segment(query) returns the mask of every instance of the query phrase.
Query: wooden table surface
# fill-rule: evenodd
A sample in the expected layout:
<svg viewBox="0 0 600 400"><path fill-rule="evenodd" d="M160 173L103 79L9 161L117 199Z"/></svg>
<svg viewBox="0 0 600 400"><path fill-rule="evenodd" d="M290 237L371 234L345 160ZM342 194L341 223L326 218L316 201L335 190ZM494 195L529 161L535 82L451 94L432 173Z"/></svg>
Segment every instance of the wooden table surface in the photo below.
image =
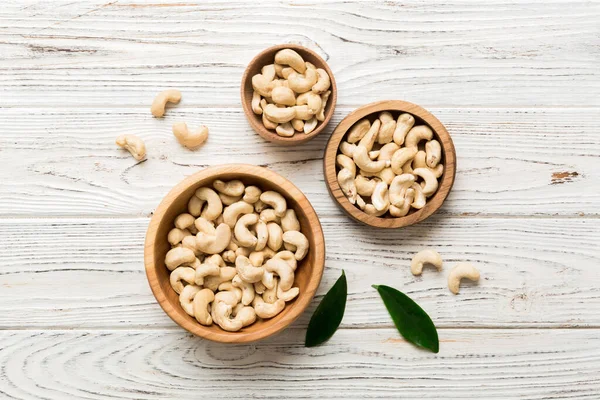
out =
<svg viewBox="0 0 600 400"><path fill-rule="evenodd" d="M442 0L367 2L342 1L286 2L176 0L164 3L121 0L53 2L8 0L0 10L0 398L22 399L375 398L600 399L600 3L589 1ZM291 179L309 198L322 221L327 247L326 269L317 296L305 314L283 334L255 344L232 346L203 341L182 331L163 313L150 292L143 269L143 241L149 218L159 201L176 182L203 167L232 162L263 165ZM358 106L381 99L402 99L425 106L445 124L454 140L458 156L455 187L440 212L422 224L392 232L373 229L352 222L334 204L323 183L322 158L325 142L338 121ZM239 85L245 65L258 51L277 43L299 43L321 54L334 71L339 91L334 120L320 137L297 148L276 147L251 131L240 106ZM420 350L401 339L371 284L394 285L417 301L436 322L441 342L439 355ZM302 343L310 315L344 268L350 289L345 317L335 336L325 345L307 350ZM408 269L412 254L428 245L440 250L447 269L457 261L472 261L483 274L479 285L465 285L457 297L447 291L445 274L426 269L422 277L413 277ZM197 152L179 147L171 132L172 122L209 125L210 140ZM149 106L155 94L168 86L182 90L184 100L161 120L150 117ZM148 159L139 163L115 146L116 135L133 132L146 140Z"/></svg>

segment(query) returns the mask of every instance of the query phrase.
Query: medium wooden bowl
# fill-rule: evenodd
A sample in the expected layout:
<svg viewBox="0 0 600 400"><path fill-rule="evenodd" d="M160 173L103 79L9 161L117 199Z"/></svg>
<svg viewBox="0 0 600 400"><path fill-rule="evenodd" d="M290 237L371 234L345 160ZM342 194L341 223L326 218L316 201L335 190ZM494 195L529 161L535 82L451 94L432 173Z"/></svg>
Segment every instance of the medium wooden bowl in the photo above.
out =
<svg viewBox="0 0 600 400"><path fill-rule="evenodd" d="M243 75L241 85L241 101L246 116L253 129L262 137L271 142L282 145L293 145L303 143L312 139L322 132L329 122L333 114L337 100L337 89L333 73L325 61L315 52L305 47L294 44L284 44L271 47L264 50L252 59L248 65ZM331 83L330 89L331 93L324 111L325 117L324 121L318 123L317 127L307 135L302 132L297 132L291 137L283 137L278 135L275 131L265 128L262 122L262 115L255 114L252 110L251 104L253 92L252 81L252 77L256 74L260 74L263 66L274 63L274 57L276 52L286 48L292 49L302 56L304 60L312 63L318 68L322 68L328 73Z"/></svg>
<svg viewBox="0 0 600 400"><path fill-rule="evenodd" d="M328 142L324 157L324 170L325 180L330 193L337 203L349 216L358 221L371 226L381 228L398 228L414 224L424 220L437 211L442 205L449 193L454 183L456 167L456 154L452 139L443 124L434 116L422 107L405 101L395 100L385 100L363 106L353 111L338 124ZM387 110L391 112L395 118L402 112L411 113L416 119L415 125L423 124L427 125L432 129L435 139L440 142L442 149L442 162L444 166L444 174L438 179L439 183L438 190L432 197L428 198L425 207L419 210L412 209L407 216L395 218L391 217L383 218L366 214L357 207L349 202L338 184L335 161L340 143L350 128L361 119L367 117L373 122L379 112Z"/></svg>
<svg viewBox="0 0 600 400"><path fill-rule="evenodd" d="M183 328L198 336L218 342L229 343L246 343L263 339L284 329L300 316L310 303L319 285L323 273L325 256L324 238L321 226L315 211L303 193L289 181L278 174L262 167L240 164L231 164L207 168L187 178L173 188L165 197L157 208L150 222L146 237L144 255L146 273L151 289L159 304L171 319ZM266 320L258 320L253 324L237 332L226 332L216 325L204 326L184 312L179 303L179 297L171 287L169 281L169 272L164 263L165 256L170 247L167 238L168 233L173 227L174 218L181 213L187 212L187 202L199 187L211 186L215 179L227 180L238 179L248 185L256 185L266 190L275 190L285 197L289 207L294 209L301 225L301 229L308 239L310 244L309 254L297 266L294 285L300 287L300 293L296 299L287 303L285 309L276 317Z"/></svg>

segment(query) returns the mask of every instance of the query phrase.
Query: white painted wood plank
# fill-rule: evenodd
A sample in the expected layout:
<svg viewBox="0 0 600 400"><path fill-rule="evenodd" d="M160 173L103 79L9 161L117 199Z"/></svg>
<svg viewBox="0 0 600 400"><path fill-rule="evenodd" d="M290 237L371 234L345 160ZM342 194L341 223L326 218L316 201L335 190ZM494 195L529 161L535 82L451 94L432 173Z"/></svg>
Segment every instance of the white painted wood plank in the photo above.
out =
<svg viewBox="0 0 600 400"><path fill-rule="evenodd" d="M263 398L268 399L304 398L317 399L342 398L414 399L431 398L458 399L596 399L600 389L600 330L440 330L440 353L436 355L416 348L402 340L394 329L360 330L339 330L327 344L310 350L303 346L304 330L290 329L277 336L255 344L241 345L224 345L202 340L180 332L150 331L8 331L0 332L2 343L0 350L0 392L10 399L100 399L109 398L136 399L196 399L205 397L231 399Z"/></svg>
<svg viewBox="0 0 600 400"><path fill-rule="evenodd" d="M239 84L245 66L254 55L270 45L289 42L299 43L314 49L326 58L334 72L339 86L339 104L356 105L382 99L401 98L428 106L479 106L600 105L599 52L597 44L599 31L600 3L593 1L556 1L548 2L501 0L482 2L447 1L357 2L272 2L258 8L255 1L223 2L175 1L171 2L135 3L95 1L81 2L11 2L0 10L0 106L35 105L39 106L144 105L163 87L173 86L184 90L184 105L239 105Z"/></svg>
<svg viewBox="0 0 600 400"><path fill-rule="evenodd" d="M339 107L328 130L309 143L294 148L275 146L265 141L252 131L240 109L204 109L179 107L171 110L163 121L152 118L146 108L54 109L0 109L0 152L4 165L0 170L0 216L148 216L170 188L185 177L207 166L235 162L265 165L292 180L308 197L320 216L340 215L337 207L327 192L322 173L322 156L330 131L353 109ZM441 213L455 215L598 215L600 200L600 173L598 169L600 154L600 136L596 133L600 109L475 109L433 108L432 112L446 124L455 142L458 158L458 167L455 185ZM205 124L210 127L210 138L205 146L194 152L181 147L171 134L171 125L180 119L192 125ZM126 152L117 148L113 140L121 133L135 133L147 141L148 161L139 164Z"/></svg>
<svg viewBox="0 0 600 400"><path fill-rule="evenodd" d="M295 326L304 327L321 298L345 269L348 278L349 296L343 327L390 327L391 321L372 284L387 284L398 288L416 300L440 327L600 327L600 286L598 242L600 231L595 219L527 219L465 218L436 216L429 221L413 227L393 232L369 229L342 218L322 218L327 248L326 269L316 299ZM0 221L0 310L0 329L24 327L47 328L125 328L131 327L176 328L160 308L149 290L143 267L143 242L148 219L13 219ZM482 278L478 285L467 283L457 297L447 290L446 275L457 261L471 261L481 270ZM421 277L413 277L409 270L410 260L415 253L428 246L438 249L445 260L445 270L441 273L427 269Z"/></svg>

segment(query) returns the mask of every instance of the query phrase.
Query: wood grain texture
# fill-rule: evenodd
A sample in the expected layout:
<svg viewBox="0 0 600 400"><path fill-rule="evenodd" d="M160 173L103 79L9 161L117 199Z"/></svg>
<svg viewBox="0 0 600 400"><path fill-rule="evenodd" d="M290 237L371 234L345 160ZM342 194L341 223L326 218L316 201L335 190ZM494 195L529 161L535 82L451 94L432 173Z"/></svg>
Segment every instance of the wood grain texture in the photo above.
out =
<svg viewBox="0 0 600 400"><path fill-rule="evenodd" d="M600 256L597 245L600 232L596 219L459 218L436 215L420 224L397 231L383 231L353 222L340 213L335 217L321 218L327 246L326 269L315 299L294 326L304 327L322 297L345 269L347 275L349 295L342 327L391 327L391 320L371 284L387 284L398 288L417 301L440 327L600 327L600 276L597 272ZM0 310L0 328L112 328L143 327L180 329L165 316L152 295L144 275L143 248L148 219L0 219ZM452 295L447 288L446 275L453 265L460 261L471 261L481 270L480 284L464 283L459 296ZM426 267L421 278L410 274L410 260L415 253L427 246L437 249L445 260L442 274Z"/></svg>
<svg viewBox="0 0 600 400"><path fill-rule="evenodd" d="M249 123L255 131L266 140L277 144L291 146L306 142L311 140L322 132L327 126L333 115L337 101L337 88L334 75L327 63L315 52L303 46L292 44L283 44L270 47L262 51L251 60L245 70L240 84L241 100L244 112ZM316 128L308 134L295 132L293 136L289 137L285 137L281 136L274 131L266 128L262 121L262 117L254 113L251 105L253 93L252 78L255 74L260 74L263 67L274 63L275 54L282 49L291 49L297 52L303 58L305 62L310 62L315 66L326 71L330 79L330 94L324 110L324 120L318 122Z"/></svg>
<svg viewBox="0 0 600 400"><path fill-rule="evenodd" d="M440 330L440 354L436 355L416 348L401 339L395 329L361 330L339 330L325 346L306 348L302 345L305 329L291 329L257 344L227 345L211 342L180 332L150 331L1 331L0 366L0 391L5 397L24 400L77 398L86 399L116 398L129 399L196 399L209 393L211 398L240 399L256 398L277 399L286 398L413 399L432 398L457 399L596 399L600 389L600 330Z"/></svg>
<svg viewBox="0 0 600 400"><path fill-rule="evenodd" d="M166 314L181 327L198 336L222 343L247 343L257 341L277 333L289 326L302 314L311 302L320 283L323 272L325 259L325 244L321 225L313 208L302 192L289 181L277 174L264 168L243 164L230 164L222 166L207 168L187 178L178 184L167 194L158 207L149 224L144 246L144 261L147 278L154 296ZM173 227L173 222L178 215L188 211L188 201L200 187L211 187L216 178L223 181L240 180L246 185L256 185L264 191L270 190L275 191L285 198L287 209L293 209L301 227L301 231L308 241L309 247L305 257L298 264L294 274L294 287L299 288L300 292L294 300L286 303L285 307L275 318L260 320L236 332L228 332L222 329L215 323L210 326L201 325L181 308L178 295L172 289L169 279L169 272L165 265L165 256L171 248L167 240L168 233Z"/></svg>
<svg viewBox="0 0 600 400"><path fill-rule="evenodd" d="M148 107L140 108L122 108L0 109L0 152L5 168L0 169L0 216L148 216L175 183L206 166L237 162L264 165L288 178L304 192L320 216L340 215L323 182L322 157L329 133L353 108L338 107L327 131L310 142L294 148L280 147L264 141L249 126L240 108L204 109L179 107L170 109L163 121L151 118ZM450 215L590 216L599 216L600 192L600 173L597 166L600 159L600 136L597 132L598 109L473 109L435 108L430 110L448 129L456 147L458 166L455 184L440 213ZM208 142L195 153L180 146L171 134L171 125L177 121L186 121L190 127L205 124L210 130ZM113 140L121 133L133 133L145 139L148 161L136 163L127 152L117 148Z"/></svg>
<svg viewBox="0 0 600 400"><path fill-rule="evenodd" d="M225 2L170 1L139 4L124 1L46 2L13 0L4 5L0 13L0 107L27 105L52 106L147 105L162 88L176 87L184 93L182 105L240 105L239 85L245 66L261 50L272 45L289 42L301 44L316 51L328 62L336 77L339 89L338 105L360 105L385 98L401 98L429 108L436 106L600 106L599 51L598 45L600 4L594 1L557 1L547 2L504 0L481 2L447 1L358 2L337 1L269 3L268 10L256 8L256 1Z"/></svg>
<svg viewBox="0 0 600 400"><path fill-rule="evenodd" d="M325 182L332 197L341 209L352 218L357 221L373 227L384 228L400 228L415 224L424 220L440 209L451 190L455 180L456 164L456 153L452 139L444 125L431 113L418 105L403 101L393 100L384 100L360 107L346 116L334 130L326 146L323 158L323 170ZM416 119L415 126L426 124L433 132L434 137L441 145L443 159L440 163L444 166L444 172L438 180L439 187L433 195L427 198L427 204L419 210L413 208L405 217L395 218L388 214L382 217L378 217L368 214L349 202L346 196L342 191L337 178L336 157L340 154L339 145L356 122L363 119L369 119L372 123L381 111L390 111L396 120L401 113L409 113Z"/></svg>

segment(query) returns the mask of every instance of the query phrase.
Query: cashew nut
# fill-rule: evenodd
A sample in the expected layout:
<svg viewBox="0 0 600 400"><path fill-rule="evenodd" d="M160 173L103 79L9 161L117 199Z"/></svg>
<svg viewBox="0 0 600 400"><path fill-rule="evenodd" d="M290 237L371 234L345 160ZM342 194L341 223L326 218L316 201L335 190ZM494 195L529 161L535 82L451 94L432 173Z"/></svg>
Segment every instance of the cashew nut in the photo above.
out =
<svg viewBox="0 0 600 400"><path fill-rule="evenodd" d="M283 260L287 262L294 271L296 270L297 266L297 261L294 254L290 251L286 250L278 252L271 258L278 258Z"/></svg>
<svg viewBox="0 0 600 400"><path fill-rule="evenodd" d="M259 219L255 225L254 228L256 232L256 236L257 240L255 247L255 251L260 251L264 249L267 244L268 238L268 230L266 222Z"/></svg>
<svg viewBox="0 0 600 400"><path fill-rule="evenodd" d="M387 144L392 142L396 126L396 121L392 120L388 121L384 123L382 122L381 128L380 128L377 140L379 144Z"/></svg>
<svg viewBox="0 0 600 400"><path fill-rule="evenodd" d="M237 202L241 200L243 196L229 196L219 192L218 194L221 201L224 206L228 206ZM219 217L217 218L222 218L222 215Z"/></svg>
<svg viewBox="0 0 600 400"><path fill-rule="evenodd" d="M242 290L242 296L241 300L242 304L247 305L251 304L253 300L255 295L254 284L243 281L237 274L232 281L232 285Z"/></svg>
<svg viewBox="0 0 600 400"><path fill-rule="evenodd" d="M307 68L304 73L292 72L287 78L290 89L297 93L304 93L311 90L312 86L317 82L318 76L316 70L311 68Z"/></svg>
<svg viewBox="0 0 600 400"><path fill-rule="evenodd" d="M279 314L285 307L285 300L279 299L271 304L263 302L261 303L257 303L254 307L257 316L264 319L272 318Z"/></svg>
<svg viewBox="0 0 600 400"><path fill-rule="evenodd" d="M283 233L283 242L293 245L296 248L295 255L296 260L300 261L305 257L308 251L309 245L308 240L304 234L298 231L288 231ZM284 291L290 288L286 288L284 287Z"/></svg>
<svg viewBox="0 0 600 400"><path fill-rule="evenodd" d="M338 173L337 177L338 183L342 191L347 198L351 204L355 204L356 200L357 192L357 188L355 182L354 173L346 168L342 168Z"/></svg>
<svg viewBox="0 0 600 400"><path fill-rule="evenodd" d="M388 211L389 208L387 208L383 210L378 210L371 204L366 204L363 211L368 214L374 216L378 217L384 214Z"/></svg>
<svg viewBox="0 0 600 400"><path fill-rule="evenodd" d="M283 65L276 63L274 63L274 67L276 74L277 77L282 78L283 78L282 70L284 69Z"/></svg>
<svg viewBox="0 0 600 400"><path fill-rule="evenodd" d="M378 160L391 160L393 155L396 151L400 149L400 147L396 144L394 142L390 142L381 147L380 152L378 156Z"/></svg>
<svg viewBox="0 0 600 400"><path fill-rule="evenodd" d="M417 168L413 170L414 175L419 176L424 179L424 186L422 187L422 191L425 196L428 197L435 193L438 188L438 181L434 173L431 169L427 168Z"/></svg>
<svg viewBox="0 0 600 400"><path fill-rule="evenodd" d="M204 279L208 276L216 276L220 275L221 268L217 265L213 263L207 262L202 264L196 268L195 273L194 283L199 286L204 285Z"/></svg>
<svg viewBox="0 0 600 400"><path fill-rule="evenodd" d="M194 313L193 300L195 296L200 290L202 288L192 284L190 284L185 286L179 295L179 300L181 306L188 315L194 317Z"/></svg>
<svg viewBox="0 0 600 400"><path fill-rule="evenodd" d="M238 219L242 215L247 214L251 214L254 210L252 205L244 201L238 201L225 208L223 212L223 217L224 223L228 225L232 229L234 228Z"/></svg>
<svg viewBox="0 0 600 400"><path fill-rule="evenodd" d="M218 288L219 292L215 294L215 302L223 302L227 304L233 306L237 305L241 301L242 297L242 290L238 288L233 286L231 282L225 282L220 284Z"/></svg>
<svg viewBox="0 0 600 400"><path fill-rule="evenodd" d="M205 201L201 200L197 197L195 195L193 196L192 196L188 203L188 209L189 213L195 217L201 216L200 215Z"/></svg>
<svg viewBox="0 0 600 400"><path fill-rule="evenodd" d="M260 200L272 207L275 211L278 217L283 217L285 214L287 208L287 204L285 199L282 195L277 192L273 191L265 191L260 195Z"/></svg>
<svg viewBox="0 0 600 400"><path fill-rule="evenodd" d="M282 229L279 224L270 221L267 225L268 235L267 246L272 250L276 252L280 249L283 243L283 233Z"/></svg>
<svg viewBox="0 0 600 400"><path fill-rule="evenodd" d="M292 230L300 231L301 227L298 219L294 210L292 209L287 209L285 214L281 219L281 225L283 232L289 231Z"/></svg>
<svg viewBox="0 0 600 400"><path fill-rule="evenodd" d="M205 254L215 254L223 252L227 247L231 239L231 228L226 224L223 223L218 225L214 235L201 232L198 233L196 237L196 247Z"/></svg>
<svg viewBox="0 0 600 400"><path fill-rule="evenodd" d="M400 146L404 144L405 138L407 134L411 129L414 125L415 121L414 117L411 114L405 113L399 115L396 126L393 136L393 140L396 144Z"/></svg>
<svg viewBox="0 0 600 400"><path fill-rule="evenodd" d="M262 202L259 197L259 199L258 201L254 203L254 211L259 213L268 208L268 205Z"/></svg>
<svg viewBox="0 0 600 400"><path fill-rule="evenodd" d="M296 117L296 112L295 108L291 107L280 108L273 104L267 104L263 109L263 116L264 114L269 121L275 122L279 124L291 121L293 119Z"/></svg>
<svg viewBox="0 0 600 400"><path fill-rule="evenodd" d="M342 141L339 146L341 153L351 158L353 157L354 152L356 148L356 144L351 144L345 141Z"/></svg>
<svg viewBox="0 0 600 400"><path fill-rule="evenodd" d="M379 182L375 187L372 194L371 199L372 204L377 211L388 210L390 203L388 193L388 185L384 182Z"/></svg>
<svg viewBox="0 0 600 400"><path fill-rule="evenodd" d="M325 119L325 109L329 98L331 94L331 90L330 92L329 90L322 94L321 95L321 106L319 110L316 114L316 119L319 121L324 121Z"/></svg>
<svg viewBox="0 0 600 400"><path fill-rule="evenodd" d="M266 223L271 222L275 222L280 225L281 219L281 218L277 216L275 210L270 208L267 209L265 209L260 212L260 220L264 221Z"/></svg>
<svg viewBox="0 0 600 400"><path fill-rule="evenodd" d="M378 118L381 121L382 125L388 122L393 121L394 121L394 119L392 115L389 111L383 111L379 113Z"/></svg>
<svg viewBox="0 0 600 400"><path fill-rule="evenodd" d="M381 121L377 119L374 121L369 130L363 137L360 141L358 145L360 147L366 147L367 151L371 151L376 140L381 125ZM356 151L355 154L356 156Z"/></svg>
<svg viewBox="0 0 600 400"><path fill-rule="evenodd" d="M238 248L236 251L236 257L237 257L241 256L248 257L252 250L251 248L242 247L238 247Z"/></svg>
<svg viewBox="0 0 600 400"><path fill-rule="evenodd" d="M402 174L395 177L390 185L389 190L389 197L391 204L397 207L401 207L404 202L405 194L406 190L412 186L415 181L415 177L411 174Z"/></svg>
<svg viewBox="0 0 600 400"><path fill-rule="evenodd" d="M192 235L188 236L187 236L182 239L181 246L190 250L196 255L201 254L201 252L197 247L196 240L196 236Z"/></svg>
<svg viewBox="0 0 600 400"><path fill-rule="evenodd" d="M302 132L304 128L304 121L300 119L296 118L292 120L291 123L292 126L295 131Z"/></svg>
<svg viewBox="0 0 600 400"><path fill-rule="evenodd" d="M313 131L316 127L318 123L318 121L316 117L312 117L305 122L303 128L305 134L307 134Z"/></svg>
<svg viewBox="0 0 600 400"><path fill-rule="evenodd" d="M216 265L220 267L225 267L226 265L224 260L221 255L217 254L214 254L210 256L205 258L204 263L208 263Z"/></svg>
<svg viewBox="0 0 600 400"><path fill-rule="evenodd" d="M182 280L190 284L194 284L195 275L196 271L192 268L188 267L178 267L171 272L170 277L170 283L175 292L179 294L183 291L184 287Z"/></svg>
<svg viewBox="0 0 600 400"><path fill-rule="evenodd" d="M304 73L307 69L306 65L302 57L295 51L291 49L283 49L278 51L275 55L274 60L276 64L287 65L300 73Z"/></svg>
<svg viewBox="0 0 600 400"><path fill-rule="evenodd" d="M204 143L207 140L209 132L208 128L202 124L196 131L189 132L186 122L177 122L172 127L172 131L178 142L189 149L193 149L198 147Z"/></svg>
<svg viewBox="0 0 600 400"><path fill-rule="evenodd" d="M465 278L474 281L478 281L480 278L480 273L473 265L469 263L464 262L462 263L458 263L450 272L448 279L448 286L451 292L455 294L459 294L460 285L460 281Z"/></svg>
<svg viewBox="0 0 600 400"><path fill-rule="evenodd" d="M295 131L291 123L292 122L285 122L287 123L280 124L275 128L276 132L279 136L286 137L292 137L295 133Z"/></svg>
<svg viewBox="0 0 600 400"><path fill-rule="evenodd" d="M388 185L390 185L393 180L396 176L390 166L377 173L377 176L384 182Z"/></svg>
<svg viewBox="0 0 600 400"><path fill-rule="evenodd" d="M115 142L118 146L123 148L129 152L135 159L139 161L145 158L146 154L146 149L143 140L135 135L131 134L126 134L118 136Z"/></svg>
<svg viewBox="0 0 600 400"><path fill-rule="evenodd" d="M227 250L222 253L222 258L229 263L234 263L237 257L234 250Z"/></svg>
<svg viewBox="0 0 600 400"><path fill-rule="evenodd" d="M257 267L253 266L249 259L244 256L238 256L235 262L235 269L240 278L244 281L250 283L255 283L261 281L262 278L265 271L263 267Z"/></svg>
<svg viewBox="0 0 600 400"><path fill-rule="evenodd" d="M260 198L261 193L262 195L262 190L255 186L248 186L245 188L245 192L243 197L243 201L248 202L246 203L252 204L256 203Z"/></svg>
<svg viewBox="0 0 600 400"><path fill-rule="evenodd" d="M258 222L259 218L257 214L245 214L239 219L235 225L234 231L235 237L239 244L244 247L252 247L256 246L257 242L257 238L249 231L248 226L256 224Z"/></svg>
<svg viewBox="0 0 600 400"><path fill-rule="evenodd" d="M298 119L306 121L312 119L314 115L314 114L310 113L307 105L299 105L291 107L295 110L296 114L295 119Z"/></svg>
<svg viewBox="0 0 600 400"><path fill-rule="evenodd" d="M424 125L420 125L412 127L406 136L405 141L405 147L416 147L420 141L425 140L431 140L433 136L433 132L428 126Z"/></svg>
<svg viewBox="0 0 600 400"><path fill-rule="evenodd" d="M423 268L424 264L429 264L435 266L438 271L441 271L442 267L442 259L439 253L432 249L426 249L421 251L420 251L412 258L411 265L411 273L416 276L421 275Z"/></svg>
<svg viewBox="0 0 600 400"><path fill-rule="evenodd" d="M165 113L166 102L170 102L176 104L180 103L181 97L181 91L174 89L169 89L159 93L154 99L151 106L151 112L153 116L158 117L162 117Z"/></svg>
<svg viewBox="0 0 600 400"><path fill-rule="evenodd" d="M261 96L257 91L253 91L253 94L251 103L251 107L254 113L258 115L262 114L261 100Z"/></svg>
<svg viewBox="0 0 600 400"><path fill-rule="evenodd" d="M168 269L172 271L178 267L184 265L191 265L197 259L193 251L187 248L183 247L177 247L168 251L165 258L165 264Z"/></svg>
<svg viewBox="0 0 600 400"><path fill-rule="evenodd" d="M396 206L397 205L390 204L389 211L390 215L394 217L402 217L407 215L410 210L411 205L414 200L415 192L412 188L408 188L404 198L400 205Z"/></svg>
<svg viewBox="0 0 600 400"><path fill-rule="evenodd" d="M371 126L370 120L366 119L362 119L355 123L350 129L347 135L346 141L350 144L353 144L357 142L362 139L369 130Z"/></svg>
<svg viewBox="0 0 600 400"><path fill-rule="evenodd" d="M413 202L411 206L416 209L420 209L424 207L426 203L426 197L423 192L421 186L417 183L413 183L410 187L414 190L415 194L415 197Z"/></svg>
<svg viewBox="0 0 600 400"><path fill-rule="evenodd" d="M403 173L403 166L414 158L418 151L418 149L415 145L414 147L407 147L401 148L394 153L391 159L391 168L395 174L400 175Z"/></svg>
<svg viewBox="0 0 600 400"><path fill-rule="evenodd" d="M205 277L203 286L211 290L216 291L219 285L225 282L231 281L236 274L236 268L227 266L219 268L219 275L213 276L209 276Z"/></svg>
<svg viewBox="0 0 600 400"><path fill-rule="evenodd" d="M267 303L274 303L277 299L277 292L278 282L277 278L274 278L274 284L272 288L268 288L264 291L262 295L262 299Z"/></svg>
<svg viewBox="0 0 600 400"><path fill-rule="evenodd" d="M444 169L444 167L442 164L438 164L435 168L432 168L432 171L436 177L437 178L441 177L443 173Z"/></svg>
<svg viewBox="0 0 600 400"><path fill-rule="evenodd" d="M412 162L412 166L413 170L417 168L427 168L425 160L426 160L426 152L422 150L419 150L415 156Z"/></svg>
<svg viewBox="0 0 600 400"><path fill-rule="evenodd" d="M266 116L264 112L262 115L262 122L265 128L267 129L274 130L277 128L278 124L269 120Z"/></svg>
<svg viewBox="0 0 600 400"><path fill-rule="evenodd" d="M256 296L256 294L258 294L262 295L267 289L265 285L261 282L257 282L253 284L255 292L255 297L253 300L253 304L254 303L258 296Z"/></svg>
<svg viewBox="0 0 600 400"><path fill-rule="evenodd" d="M243 327L247 326L255 322L256 320L256 313L253 307L247 306L241 308L235 313L235 317L234 319L241 322Z"/></svg>
<svg viewBox="0 0 600 400"><path fill-rule="evenodd" d="M322 101L321 96L312 92L306 92L299 95L295 100L297 105L307 105L310 113L315 114L319 111L322 105Z"/></svg>
<svg viewBox="0 0 600 400"><path fill-rule="evenodd" d="M168 232L168 242L173 246L178 244L182 241L184 237L189 236L192 234L186 229L181 229L175 228Z"/></svg>
<svg viewBox="0 0 600 400"><path fill-rule="evenodd" d="M198 232L202 232L208 234L214 235L216 231L216 229L211 221L209 221L202 217L197 217L194 223L194 225Z"/></svg>
<svg viewBox="0 0 600 400"><path fill-rule="evenodd" d="M366 203L364 199L359 195L357 195L356 204L360 209L364 211L366 206Z"/></svg>
<svg viewBox="0 0 600 400"><path fill-rule="evenodd" d="M275 65L273 64L268 64L270 65L266 65L261 68L261 74L267 79L271 81L275 79L276 74Z"/></svg>
<svg viewBox="0 0 600 400"><path fill-rule="evenodd" d="M289 88L283 86L279 86L274 88L271 93L271 97L274 103L279 105L292 106L296 105L296 97L293 91ZM300 104L307 104L305 103L297 103Z"/></svg>
<svg viewBox="0 0 600 400"><path fill-rule="evenodd" d="M219 180L215 180L213 183L213 187L219 192L229 196L235 197L243 195L245 190L245 185L239 180L233 180L226 182Z"/></svg>
<svg viewBox="0 0 600 400"><path fill-rule="evenodd" d="M353 159L343 154L338 154L336 157L336 165L337 165L342 169L348 169L352 174L353 179L356 175L356 165L353 160Z"/></svg>
<svg viewBox="0 0 600 400"><path fill-rule="evenodd" d="M231 317L233 307L232 306L221 301L214 301L213 303L211 312L213 321L223 329L227 331L233 332L238 331L243 327L243 323L241 320L229 318Z"/></svg>
<svg viewBox="0 0 600 400"><path fill-rule="evenodd" d="M175 218L174 225L179 229L184 230L190 228L194 226L195 218L190 214L186 213L182 213Z"/></svg>
<svg viewBox="0 0 600 400"><path fill-rule="evenodd" d="M263 278L262 276L261 283L268 289L272 289L274 286L276 282L275 281L274 275L273 273L268 271L264 271Z"/></svg>
<svg viewBox="0 0 600 400"><path fill-rule="evenodd" d="M355 179L356 190L359 195L364 196L371 196L377 184L377 180L373 179L371 180L366 177L362 175L357 175Z"/></svg>
<svg viewBox="0 0 600 400"><path fill-rule="evenodd" d="M324 69L318 68L316 70L318 77L317 82L313 85L311 89L312 91L313 92L317 94L321 94L328 90L330 86L330 78L326 71Z"/></svg>
<svg viewBox="0 0 600 400"><path fill-rule="evenodd" d="M207 187L203 187L196 190L195 195L201 200L208 202L201 214L202 217L210 221L213 221L221 215L223 208L222 202L219 197L217 193L213 190Z"/></svg>
<svg viewBox="0 0 600 400"><path fill-rule="evenodd" d="M194 316L199 323L207 326L212 324L212 318L208 310L208 305L214 301L214 294L212 290L206 289L202 289L194 296L192 306L194 312Z"/></svg>
<svg viewBox="0 0 600 400"><path fill-rule="evenodd" d="M440 143L436 140L431 140L425 144L426 158L426 163L429 168L435 168L439 163L441 159L441 147Z"/></svg>
<svg viewBox="0 0 600 400"><path fill-rule="evenodd" d="M356 165L362 170L373 173L378 172L386 167L390 166L390 161L388 160L374 161L369 158L368 153L368 149L362 146L358 146L354 152L353 159Z"/></svg>
<svg viewBox="0 0 600 400"><path fill-rule="evenodd" d="M280 286L279 287L278 285L276 294L278 299L285 300L283 301L288 302L292 300L298 296L299 292L299 288L295 287L294 287L287 291L283 291Z"/></svg>
<svg viewBox="0 0 600 400"><path fill-rule="evenodd" d="M270 80L262 74L257 74L252 77L251 82L252 82L252 86L255 92L264 97L271 97L272 91L275 87L272 83L272 80ZM264 112L264 103L260 102Z"/></svg>
<svg viewBox="0 0 600 400"><path fill-rule="evenodd" d="M378 159L380 152L380 150L376 150L372 151L369 151L368 155L371 160L375 160Z"/></svg>

